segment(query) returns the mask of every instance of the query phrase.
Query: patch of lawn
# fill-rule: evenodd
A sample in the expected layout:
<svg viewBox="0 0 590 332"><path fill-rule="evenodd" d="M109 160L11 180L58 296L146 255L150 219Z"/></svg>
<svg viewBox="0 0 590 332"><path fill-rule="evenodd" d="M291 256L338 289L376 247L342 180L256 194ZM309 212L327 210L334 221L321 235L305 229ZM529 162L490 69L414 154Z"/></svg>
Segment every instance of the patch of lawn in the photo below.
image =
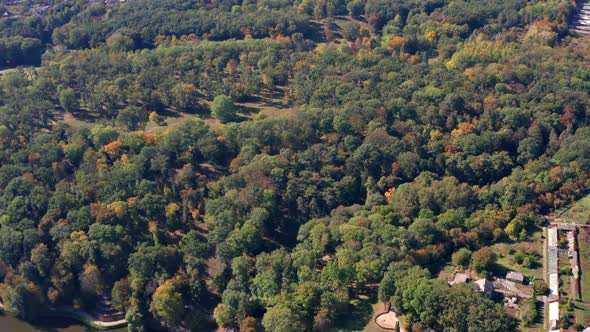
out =
<svg viewBox="0 0 590 332"><path fill-rule="evenodd" d="M371 325L374 310L373 303L375 300L370 298L364 299L357 298L350 301L350 307L349 314L343 317L339 317L336 325L338 331L346 332L361 331L366 331L365 327ZM371 331L377 332L385 330L379 328L376 324L374 324L377 329L372 329Z"/></svg>
<svg viewBox="0 0 590 332"><path fill-rule="evenodd" d="M513 243L498 243L491 247L498 254L497 269L498 276L504 277L502 276L510 270L520 272L530 279L537 277L542 278L543 270L543 256L542 252L543 248L543 233L541 229L532 234L528 241ZM515 257L518 253L522 253L534 259L533 264L527 266L524 262L519 264Z"/></svg>
<svg viewBox="0 0 590 332"><path fill-rule="evenodd" d="M590 325L590 236L585 230L581 230L578 236L578 241L581 277L580 282L580 288L581 296L580 301L576 301L576 322L586 325Z"/></svg>
<svg viewBox="0 0 590 332"><path fill-rule="evenodd" d="M540 332L544 331L544 319L546 312L543 305L542 301L537 301L538 306L537 307L537 317L533 324L529 325L531 326L522 327L522 331L525 332Z"/></svg>
<svg viewBox="0 0 590 332"><path fill-rule="evenodd" d="M586 224L588 217L590 214L590 195L588 195L574 203L572 206L561 211L557 211L555 214L556 218L568 223Z"/></svg>

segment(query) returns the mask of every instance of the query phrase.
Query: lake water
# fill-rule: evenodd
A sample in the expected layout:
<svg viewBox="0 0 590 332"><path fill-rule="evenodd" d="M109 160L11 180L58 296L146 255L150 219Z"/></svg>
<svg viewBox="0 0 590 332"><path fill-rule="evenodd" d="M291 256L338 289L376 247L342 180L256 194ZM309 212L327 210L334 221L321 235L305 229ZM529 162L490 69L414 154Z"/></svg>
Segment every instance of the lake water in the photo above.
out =
<svg viewBox="0 0 590 332"><path fill-rule="evenodd" d="M33 325L18 319L12 315L4 313L0 310L0 331L5 332L80 332L97 331L85 326L73 320L67 319L52 318L42 319L39 324ZM127 328L120 328L122 329L107 330L111 332L127 332Z"/></svg>

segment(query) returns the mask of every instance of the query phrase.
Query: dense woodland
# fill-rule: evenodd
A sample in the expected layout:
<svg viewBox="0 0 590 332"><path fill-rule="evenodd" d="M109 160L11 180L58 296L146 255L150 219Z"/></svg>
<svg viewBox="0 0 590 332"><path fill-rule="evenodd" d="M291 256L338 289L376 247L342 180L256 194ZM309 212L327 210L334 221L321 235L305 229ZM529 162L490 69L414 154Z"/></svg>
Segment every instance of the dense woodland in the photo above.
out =
<svg viewBox="0 0 590 332"><path fill-rule="evenodd" d="M411 331L513 331L526 324L504 314L501 306L465 285L453 286L432 278L451 258L484 274L493 267L496 255L487 248L494 243L526 240L550 210L563 206L585 193L590 182L590 64L573 46L568 21L576 6L570 0L302 0L261 1L139 0L110 7L105 4L55 0L45 15L0 18L0 67L5 68L0 80L0 300L26 320L36 320L44 308L61 305L90 308L105 294L117 309L125 310L130 332L182 326L194 331L224 326L253 332L261 326L268 332L347 330L353 301L360 294L375 294L375 300L391 302ZM239 104L269 93L281 94L291 109L275 116L243 117ZM195 119L161 133L146 131L145 126L173 113L187 114ZM94 118L94 126L71 126L62 121L65 113ZM342 28L334 22L346 16L349 23Z"/></svg>

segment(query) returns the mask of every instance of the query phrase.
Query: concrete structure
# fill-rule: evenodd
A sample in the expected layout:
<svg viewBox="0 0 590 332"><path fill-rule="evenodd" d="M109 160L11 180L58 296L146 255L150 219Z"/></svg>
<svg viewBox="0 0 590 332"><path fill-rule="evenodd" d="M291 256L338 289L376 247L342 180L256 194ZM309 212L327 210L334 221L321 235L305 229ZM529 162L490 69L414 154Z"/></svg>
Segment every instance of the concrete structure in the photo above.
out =
<svg viewBox="0 0 590 332"><path fill-rule="evenodd" d="M578 281L579 270L578 259L578 250L576 240L577 225L573 224L565 223L558 219L547 228L547 257L548 267L547 271L549 278L548 289L549 287L549 325L550 331L559 331L559 301L560 297L559 290L559 254L563 254L568 256L569 261L574 277L575 282L571 284L575 286ZM568 249L559 249L558 236L558 231L566 232L566 236L568 245ZM573 286L574 293L577 288ZM590 35L590 25L588 32Z"/></svg>
<svg viewBox="0 0 590 332"><path fill-rule="evenodd" d="M550 302L549 305L549 329L552 331L558 328L559 316L559 282L558 259L558 226L553 224L548 227L548 236L547 240L548 246L548 266L549 282L548 286L549 290L549 294L548 298Z"/></svg>
<svg viewBox="0 0 590 332"><path fill-rule="evenodd" d="M559 272L558 271L558 256L559 250L555 248L550 246L548 249L548 259L549 257L548 272L550 274Z"/></svg>
<svg viewBox="0 0 590 332"><path fill-rule="evenodd" d="M575 231L577 229L577 225L569 223L558 222L557 224L556 224L559 230L571 231ZM559 220L558 218L557 220Z"/></svg>
<svg viewBox="0 0 590 332"><path fill-rule="evenodd" d="M568 250L568 255L570 266L572 270L573 277L575 280L574 285L577 290L579 286L579 274L580 274L578 254L578 249L576 241L576 230L567 232Z"/></svg>
<svg viewBox="0 0 590 332"><path fill-rule="evenodd" d="M554 301L549 304L549 326L551 331L555 330L559 331L559 325L558 327L559 317L559 303L558 301Z"/></svg>
<svg viewBox="0 0 590 332"><path fill-rule="evenodd" d="M548 229L548 243L550 248L552 247L557 248L558 244L557 237L557 227L556 227L552 225Z"/></svg>
<svg viewBox="0 0 590 332"><path fill-rule="evenodd" d="M487 279L480 279L474 282L478 285L478 286L481 292L486 293L484 294L491 295L494 291L494 286L492 282Z"/></svg>
<svg viewBox="0 0 590 332"><path fill-rule="evenodd" d="M590 2L585 1L578 4L578 12L574 17L569 27L573 29L580 35L586 36L590 34Z"/></svg>
<svg viewBox="0 0 590 332"><path fill-rule="evenodd" d="M520 273L513 271L509 271L506 276L506 280L516 283L521 284L523 284L524 280L524 275Z"/></svg>
<svg viewBox="0 0 590 332"><path fill-rule="evenodd" d="M559 297L559 291L558 287L559 283L559 277L558 273L553 273L549 275L549 286L548 284L549 292L549 296L550 300L558 299Z"/></svg>
<svg viewBox="0 0 590 332"><path fill-rule="evenodd" d="M464 273L458 273L456 274L455 275L453 281L450 282L451 286L452 285L463 283L466 283L470 281L470 278Z"/></svg>

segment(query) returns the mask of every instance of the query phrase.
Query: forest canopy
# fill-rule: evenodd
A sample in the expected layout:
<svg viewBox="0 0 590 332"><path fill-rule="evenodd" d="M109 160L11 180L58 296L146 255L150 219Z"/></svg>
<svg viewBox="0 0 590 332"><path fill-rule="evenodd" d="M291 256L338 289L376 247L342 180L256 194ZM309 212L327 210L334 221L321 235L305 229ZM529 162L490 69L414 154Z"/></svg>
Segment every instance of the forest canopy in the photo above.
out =
<svg viewBox="0 0 590 332"><path fill-rule="evenodd" d="M405 326L416 331L514 331L527 324L505 313L501 305L465 284L451 286L434 277L447 265L469 267L486 277L497 261L489 246L528 240L544 221L544 215L586 194L590 180L589 63L568 23L576 8L571 1L334 0L272 1L137 0L120 3L55 0L40 15L37 1L24 1L20 9L0 1L11 15L0 19L0 117L0 301L24 319L35 321L47 307L65 306L91 312L99 299L108 298L114 309L124 311L130 332L183 327L194 331L221 326L253 332L262 326L268 332L359 330L372 314L357 311L361 297L392 304Z"/></svg>

